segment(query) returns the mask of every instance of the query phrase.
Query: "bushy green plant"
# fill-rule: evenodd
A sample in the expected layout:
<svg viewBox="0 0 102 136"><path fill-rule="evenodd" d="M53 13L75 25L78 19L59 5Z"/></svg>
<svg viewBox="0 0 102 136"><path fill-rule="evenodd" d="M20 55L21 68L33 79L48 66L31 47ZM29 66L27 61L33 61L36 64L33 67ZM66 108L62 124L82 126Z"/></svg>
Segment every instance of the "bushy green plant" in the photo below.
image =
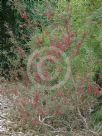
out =
<svg viewBox="0 0 102 136"><path fill-rule="evenodd" d="M26 41L25 36L26 36L25 31L27 32L29 38L31 38L29 42L27 42L26 46L30 47L30 54L27 58L25 52L19 45L16 49L16 52L18 55L19 60L26 60L27 66L26 71L22 73L25 75L23 80L24 84L21 85L19 89L15 89L7 90L6 94L11 98L13 97L17 99L13 101L15 105L15 111L11 112L16 116L18 116L17 121L19 120L19 124L23 126L24 130L28 127L39 133L39 134L52 135L61 133L62 135L73 134L77 130L84 132L88 132L94 135L98 133L94 131L94 126L92 126L91 113L92 108L97 102L97 98L100 94L101 89L99 84L93 80L94 75L97 68L97 62L101 55L100 50L100 36L98 37L99 28L97 31L96 23L90 27L90 24L83 24L84 20L85 22L84 13L87 17L88 14L87 9L91 1L69 1L63 0L55 1L55 7L53 1L36 1L37 2L24 0L15 3L15 8L19 7L17 19L21 21L18 23L19 31L16 28L17 36L20 30L25 30L19 34L21 37L24 36L23 40L22 37L20 43L22 40ZM100 112L95 114L96 123L102 121L101 120ZM60 82L64 80L67 81L63 84L58 84ZM19 65L20 72L22 72L22 65ZM51 76L57 76L56 78L51 80ZM95 9L89 9L90 13ZM43 63L46 58L47 58L46 63ZM80 13L79 9L84 10ZM97 35L94 37L93 33ZM76 4L78 8L76 10ZM33 24L35 25L33 30ZM67 77L69 78L64 78L64 76ZM29 36L30 32L32 34ZM55 63L54 68L53 63ZM22 5L19 4L22 2ZM56 83L58 86L56 87ZM96 6L99 7L99 5ZM46 57L49 56L49 58Z"/></svg>

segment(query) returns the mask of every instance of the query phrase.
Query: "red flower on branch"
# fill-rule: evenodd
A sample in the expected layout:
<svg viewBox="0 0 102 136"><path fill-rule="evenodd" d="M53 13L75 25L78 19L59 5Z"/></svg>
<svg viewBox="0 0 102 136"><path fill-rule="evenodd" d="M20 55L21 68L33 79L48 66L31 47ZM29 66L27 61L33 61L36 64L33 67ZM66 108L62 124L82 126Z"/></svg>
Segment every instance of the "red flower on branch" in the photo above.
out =
<svg viewBox="0 0 102 136"><path fill-rule="evenodd" d="M47 20L52 20L54 15L54 13L50 11L45 13L42 15L45 16L49 19Z"/></svg>
<svg viewBox="0 0 102 136"><path fill-rule="evenodd" d="M37 104L38 103L40 102L41 96L40 92L36 92L35 94L34 92L34 100Z"/></svg>
<svg viewBox="0 0 102 136"><path fill-rule="evenodd" d="M0 95L3 95L7 92L5 91L9 91L8 90L0 88Z"/></svg>
<svg viewBox="0 0 102 136"><path fill-rule="evenodd" d="M40 92L37 92L33 94L34 98L33 103L32 101L32 105L33 109L35 109L39 106L41 98L41 96Z"/></svg>
<svg viewBox="0 0 102 136"><path fill-rule="evenodd" d="M49 75L49 72L48 71L44 71L44 73L43 74L46 80L50 80L51 79Z"/></svg>
<svg viewBox="0 0 102 136"><path fill-rule="evenodd" d="M43 44L44 40L42 37L37 37L36 42L37 45L39 45Z"/></svg>
<svg viewBox="0 0 102 136"><path fill-rule="evenodd" d="M23 13L21 16L22 19L28 19L28 17L26 13Z"/></svg>
<svg viewBox="0 0 102 136"><path fill-rule="evenodd" d="M93 87L90 83L88 87L88 92L91 93L93 92Z"/></svg>
<svg viewBox="0 0 102 136"><path fill-rule="evenodd" d="M18 26L21 28L23 28L27 27L27 23L24 23Z"/></svg>
<svg viewBox="0 0 102 136"><path fill-rule="evenodd" d="M100 87L98 86L96 86L94 90L94 95L97 96L99 95L100 91Z"/></svg>
<svg viewBox="0 0 102 136"><path fill-rule="evenodd" d="M35 73L34 78L36 82L41 82L42 79L41 78L39 75L40 74L36 74Z"/></svg>
<svg viewBox="0 0 102 136"><path fill-rule="evenodd" d="M57 47L53 45L51 45L51 49L47 52L47 55L55 55L57 57L55 58L60 58L61 56L61 52L59 52L59 51L54 49L54 47Z"/></svg>
<svg viewBox="0 0 102 136"><path fill-rule="evenodd" d="M40 125L39 119L38 118L34 118L33 120L32 118L32 124L33 126L37 126Z"/></svg>
<svg viewBox="0 0 102 136"><path fill-rule="evenodd" d="M44 110L43 108L38 108L38 115L43 116L45 116L47 114Z"/></svg>
<svg viewBox="0 0 102 136"><path fill-rule="evenodd" d="M64 114L60 107L58 107L54 113L55 116L60 116Z"/></svg>
<svg viewBox="0 0 102 136"><path fill-rule="evenodd" d="M64 44L59 44L55 47L59 48L62 52L66 51L66 50L68 47Z"/></svg>
<svg viewBox="0 0 102 136"><path fill-rule="evenodd" d="M76 34L77 33L72 33L69 37L63 36L63 39L65 44L67 48L71 46L70 45L74 38Z"/></svg>

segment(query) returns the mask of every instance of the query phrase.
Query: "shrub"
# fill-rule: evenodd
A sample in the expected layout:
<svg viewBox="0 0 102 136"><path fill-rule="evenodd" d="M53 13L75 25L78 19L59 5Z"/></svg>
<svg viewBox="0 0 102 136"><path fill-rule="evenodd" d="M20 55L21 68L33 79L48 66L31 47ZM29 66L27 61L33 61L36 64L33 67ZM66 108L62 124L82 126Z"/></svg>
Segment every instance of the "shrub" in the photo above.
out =
<svg viewBox="0 0 102 136"><path fill-rule="evenodd" d="M62 6L62 1L58 1L58 4L52 14L52 9L50 12L44 13L44 17L40 18L43 13L44 9L44 5L42 5L42 1L37 5L31 1L35 7L35 5L39 7L42 13L38 16L41 20L40 25L41 31L38 29L36 29L34 34L31 39L27 44L31 49L31 54L27 59L25 52L22 48L18 47L16 49L18 55L22 60L26 58L27 60L27 68L25 73L22 69L22 67L20 64L20 71L23 71L24 77L23 81L25 84L25 86L22 84L18 90L14 89L8 91L8 95L12 100L12 96L17 96L13 101L15 105L15 111L13 111L14 115L17 116L17 122L19 119L19 124L23 126L24 130L27 127L32 128L39 133L50 135L62 133L63 135L72 134L77 130L84 132L88 132L94 135L98 133L94 131L94 126L93 126L90 118L91 114L91 109L97 101L96 102L96 98L100 95L100 87L97 83L93 81L94 72L96 61L96 57L93 48L89 46L88 40L88 30L85 31L81 29L77 31L73 30L71 17L72 15L71 6L71 2L64 1ZM32 14L32 6L31 11L27 12L21 12L21 18L29 22L29 20ZM99 116L96 120L101 121L100 113ZM22 3L27 4L28 1L22 1ZM26 27L25 22L22 27ZM48 24L46 24L46 19L47 17ZM28 10L29 6L28 4L26 10Z"/></svg>

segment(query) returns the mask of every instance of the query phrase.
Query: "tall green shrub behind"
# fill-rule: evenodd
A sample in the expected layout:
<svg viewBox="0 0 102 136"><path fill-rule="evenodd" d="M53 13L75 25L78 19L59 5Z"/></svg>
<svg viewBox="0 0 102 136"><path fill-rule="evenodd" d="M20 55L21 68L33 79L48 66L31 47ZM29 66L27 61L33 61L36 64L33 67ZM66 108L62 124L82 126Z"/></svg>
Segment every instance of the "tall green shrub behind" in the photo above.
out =
<svg viewBox="0 0 102 136"><path fill-rule="evenodd" d="M25 54L25 57L29 52L30 48L26 43L31 40L30 39L32 35L35 31L37 29L41 30L39 31L41 32L43 28L41 27L44 27L49 24L48 15L45 13L49 12L48 13L50 12L46 6L47 6L45 2L46 1L28 1L24 0L20 1L13 1L5 0L1 2L2 13L1 26L2 24L1 31L1 44L2 46L0 48L0 70L1 68L0 74L4 76L5 74L9 79L10 74L10 70L11 71L17 70L15 72L20 68L18 67L23 67L25 70L25 58L21 58L22 55L19 55L23 53ZM52 14L52 8L51 10L51 14Z"/></svg>
<svg viewBox="0 0 102 136"><path fill-rule="evenodd" d="M15 12L14 9L13 10L11 4L9 0L3 0L5 1L1 1L1 20L0 24L1 28L0 41L0 75L6 76L8 79L10 75L9 72L11 69L15 68L15 64L12 63L12 61L16 59L16 56L14 52L14 48L15 46L11 40L11 36L13 40L12 34L14 37L15 33L15 25L16 23L14 13Z"/></svg>
<svg viewBox="0 0 102 136"><path fill-rule="evenodd" d="M76 30L80 33L83 29L87 34L87 40L86 44L88 48L89 51L90 49L90 52L93 52L94 58L94 66L93 73L98 72L96 71L100 71L101 74L100 68L102 55L101 56L102 52L101 54L102 49L101 42L101 32L102 28L101 30L102 24L102 1L100 0L93 1L89 0L78 0L80 1L75 0L75 1L73 0L72 3L73 11L72 9L73 13L72 20L74 24L73 26L75 30ZM101 78L100 80L102 80Z"/></svg>

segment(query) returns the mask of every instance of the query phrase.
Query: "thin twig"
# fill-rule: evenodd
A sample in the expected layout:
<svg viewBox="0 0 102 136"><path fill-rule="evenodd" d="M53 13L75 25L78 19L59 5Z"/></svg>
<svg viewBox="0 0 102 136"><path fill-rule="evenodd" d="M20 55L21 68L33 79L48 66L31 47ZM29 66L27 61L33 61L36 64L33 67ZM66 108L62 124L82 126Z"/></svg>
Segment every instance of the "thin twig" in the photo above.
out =
<svg viewBox="0 0 102 136"><path fill-rule="evenodd" d="M7 119L7 118L1 115L0 114L0 118Z"/></svg>

